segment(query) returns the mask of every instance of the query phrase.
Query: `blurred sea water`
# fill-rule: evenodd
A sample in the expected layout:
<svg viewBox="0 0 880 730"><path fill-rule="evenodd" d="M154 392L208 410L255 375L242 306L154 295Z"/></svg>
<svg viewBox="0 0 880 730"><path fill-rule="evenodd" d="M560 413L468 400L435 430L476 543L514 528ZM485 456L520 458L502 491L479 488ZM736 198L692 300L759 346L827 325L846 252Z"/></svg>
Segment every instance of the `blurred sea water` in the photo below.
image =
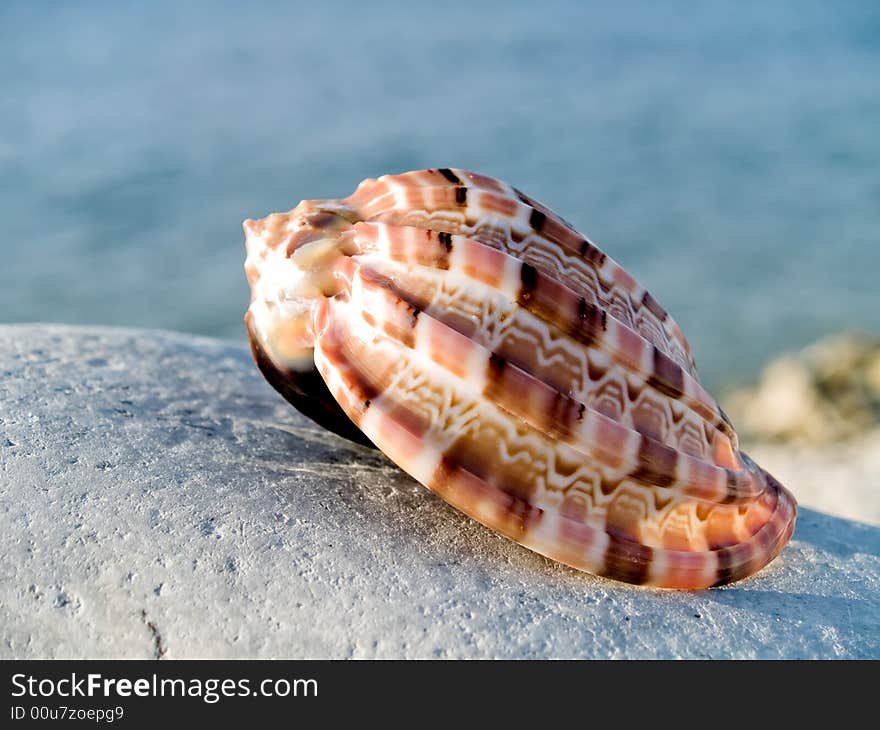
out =
<svg viewBox="0 0 880 730"><path fill-rule="evenodd" d="M168 0L148 3L0 3L0 322L50 321L168 328L241 340L248 295L243 273L242 219L291 208L302 198L346 196L363 177L433 166L465 167L505 179L558 211L640 279L678 320L693 346L703 379L713 388L746 379L777 352L842 328L880 329L880 2L613 3L557 2L333 3L179 3Z"/></svg>

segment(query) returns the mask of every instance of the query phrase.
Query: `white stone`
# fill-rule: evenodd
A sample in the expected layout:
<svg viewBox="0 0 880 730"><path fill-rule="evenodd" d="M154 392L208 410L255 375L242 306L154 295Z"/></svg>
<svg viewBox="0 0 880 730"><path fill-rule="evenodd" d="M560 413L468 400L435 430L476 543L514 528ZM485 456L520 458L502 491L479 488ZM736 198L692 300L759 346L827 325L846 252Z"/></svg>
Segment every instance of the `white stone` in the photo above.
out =
<svg viewBox="0 0 880 730"><path fill-rule="evenodd" d="M244 346L167 333L49 326L5 326L0 334L0 657L102 657L609 657L880 658L880 528L802 509L793 543L760 575L725 589L691 593L640 589L579 573L529 552L458 513L394 467L381 454L346 443L303 419L264 383Z"/></svg>

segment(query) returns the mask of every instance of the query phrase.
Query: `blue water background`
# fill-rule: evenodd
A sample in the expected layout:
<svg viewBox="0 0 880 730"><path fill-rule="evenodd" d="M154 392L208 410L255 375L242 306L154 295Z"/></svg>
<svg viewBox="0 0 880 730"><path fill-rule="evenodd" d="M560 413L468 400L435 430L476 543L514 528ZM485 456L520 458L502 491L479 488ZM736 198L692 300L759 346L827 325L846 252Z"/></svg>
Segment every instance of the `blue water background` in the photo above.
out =
<svg viewBox="0 0 880 730"><path fill-rule="evenodd" d="M503 178L556 209L640 279L675 316L692 343L704 381L715 387L746 379L778 350L801 345L827 332L854 327L880 332L880 2L685 2L201 3L85 3L3 2L0 13L0 322L43 321L162 327L241 340L248 295L243 275L242 219L292 207L302 198L346 196L363 177L433 166L465 167Z"/></svg>

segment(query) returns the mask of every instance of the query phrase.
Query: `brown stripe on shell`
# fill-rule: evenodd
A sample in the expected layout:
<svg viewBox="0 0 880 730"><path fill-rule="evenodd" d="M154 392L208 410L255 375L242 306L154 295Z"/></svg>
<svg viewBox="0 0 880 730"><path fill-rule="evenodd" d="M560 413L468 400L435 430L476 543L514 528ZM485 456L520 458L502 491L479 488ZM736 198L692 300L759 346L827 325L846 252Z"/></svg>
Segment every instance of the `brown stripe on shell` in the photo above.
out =
<svg viewBox="0 0 880 730"><path fill-rule="evenodd" d="M630 475L633 479L650 484L654 484L663 487L669 487L675 482L678 458L678 452L656 440L642 434L639 446L638 456L639 466Z"/></svg>
<svg viewBox="0 0 880 730"><path fill-rule="evenodd" d="M512 365L503 357L492 351L487 361L486 380L483 394L486 399L527 422L537 429L542 428L545 434L560 439L576 448L581 448L575 441L575 432L587 409L586 405L539 380L516 365Z"/></svg>
<svg viewBox="0 0 880 730"><path fill-rule="evenodd" d="M453 173L451 169L447 168L441 168L437 170L440 174L450 182L456 185L461 185L462 181Z"/></svg>
<svg viewBox="0 0 880 730"><path fill-rule="evenodd" d="M439 232L438 237L440 242L445 248L447 253L451 253L453 246L452 237L450 233L444 232ZM448 261L446 267L448 269Z"/></svg>
<svg viewBox="0 0 880 730"><path fill-rule="evenodd" d="M647 379L648 385L655 388L671 398L680 399L684 393L684 375L679 365L653 345L653 372Z"/></svg>
<svg viewBox="0 0 880 730"><path fill-rule="evenodd" d="M445 499L451 500L461 508L461 501L468 500L469 514L488 507L481 503L479 494L494 491L492 508L496 511L494 529L515 540L521 539L527 531L538 523L543 515L543 509L533 506L530 501L519 494L489 483L463 466L456 458L447 454L442 457L430 480L431 489Z"/></svg>
<svg viewBox="0 0 880 730"><path fill-rule="evenodd" d="M535 201L517 188L512 188L517 198L523 203L527 205L532 206Z"/></svg>
<svg viewBox="0 0 880 730"><path fill-rule="evenodd" d="M605 254L587 239L583 238L580 244L579 251L580 256L591 263L595 267L597 268L602 266L607 258L607 255Z"/></svg>
<svg viewBox="0 0 880 730"><path fill-rule="evenodd" d="M507 360L496 353L492 352L487 364L487 384L493 384L500 381L507 364Z"/></svg>
<svg viewBox="0 0 880 730"><path fill-rule="evenodd" d="M359 274L362 278L371 282L385 289L414 309L425 310L430 306L430 302L420 297L413 291L399 286L397 282L391 277L383 274L368 266L364 266L359 269Z"/></svg>
<svg viewBox="0 0 880 730"><path fill-rule="evenodd" d="M521 286L517 301L523 306L527 306L537 286L538 280L538 272L533 266L523 261L520 270L520 274Z"/></svg>
<svg viewBox="0 0 880 730"><path fill-rule="evenodd" d="M739 574L739 566L734 564L733 561L735 554L734 547L726 547L715 551L718 563L716 580L713 584L715 587L727 584L735 580Z"/></svg>
<svg viewBox="0 0 880 730"><path fill-rule="evenodd" d="M582 297L577 299L577 311L566 314L560 307L560 285L529 264L523 263L521 267L521 288L517 299L517 303L539 318L558 327L565 333L586 347L593 345L605 330L607 325L607 318L603 310Z"/></svg>
<svg viewBox="0 0 880 730"><path fill-rule="evenodd" d="M508 495L514 495L526 501L534 492L537 485L521 478L516 470L503 470L494 458L494 444L488 447L464 435L455 441L445 452L443 458L458 465L480 479L495 486Z"/></svg>
<svg viewBox="0 0 880 730"><path fill-rule="evenodd" d="M543 429L549 434L556 437L564 437L570 439L573 435L579 423L582 423L587 408L585 404L557 390L554 394L551 406L544 413Z"/></svg>
<svg viewBox="0 0 880 730"><path fill-rule="evenodd" d="M578 303L577 320L572 320L570 327L564 330L568 334L588 348L600 338L600 333L607 330L607 316L605 311L581 298Z"/></svg>
<svg viewBox="0 0 880 730"><path fill-rule="evenodd" d="M384 392L385 385L378 381L361 368L356 367L347 356L341 344L330 341L325 341L324 348L326 354L333 360L350 362L351 372L356 375L352 386L365 410L369 407L372 401Z"/></svg>
<svg viewBox="0 0 880 730"><path fill-rule="evenodd" d="M614 531L607 530L610 541L605 554L605 563L601 574L619 580L638 585L644 584L647 580L654 552L652 548L618 535Z"/></svg>
<svg viewBox="0 0 880 730"><path fill-rule="evenodd" d="M521 202L537 210L547 216L556 219L567 228L574 231L574 226L560 215L543 204L514 187L510 187L511 193ZM503 184L497 188L497 192L504 192ZM481 187L479 180L472 180ZM491 189L487 187L484 189Z"/></svg>
<svg viewBox="0 0 880 730"><path fill-rule="evenodd" d="M530 225L535 232L540 232L544 226L547 216L539 210L533 208L529 220Z"/></svg>
<svg viewBox="0 0 880 730"><path fill-rule="evenodd" d="M668 314L664 308L659 305L659 304L648 291L645 291L642 299L642 303L660 322L664 322L668 316Z"/></svg>

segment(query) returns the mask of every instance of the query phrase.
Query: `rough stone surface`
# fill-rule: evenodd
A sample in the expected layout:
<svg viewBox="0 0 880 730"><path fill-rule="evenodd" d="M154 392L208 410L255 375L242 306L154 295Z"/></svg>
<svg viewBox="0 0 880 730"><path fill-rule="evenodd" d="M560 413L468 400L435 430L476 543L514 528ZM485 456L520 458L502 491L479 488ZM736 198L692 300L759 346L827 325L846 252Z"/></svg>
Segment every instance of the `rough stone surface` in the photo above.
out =
<svg viewBox="0 0 880 730"><path fill-rule="evenodd" d="M794 541L769 568L752 579L721 590L692 593L640 589L583 574L551 562L495 535L445 504L376 453L348 444L306 422L263 382L243 346L168 333L27 326L0 328L0 657L821 657L880 658L880 528L802 509Z"/></svg>

